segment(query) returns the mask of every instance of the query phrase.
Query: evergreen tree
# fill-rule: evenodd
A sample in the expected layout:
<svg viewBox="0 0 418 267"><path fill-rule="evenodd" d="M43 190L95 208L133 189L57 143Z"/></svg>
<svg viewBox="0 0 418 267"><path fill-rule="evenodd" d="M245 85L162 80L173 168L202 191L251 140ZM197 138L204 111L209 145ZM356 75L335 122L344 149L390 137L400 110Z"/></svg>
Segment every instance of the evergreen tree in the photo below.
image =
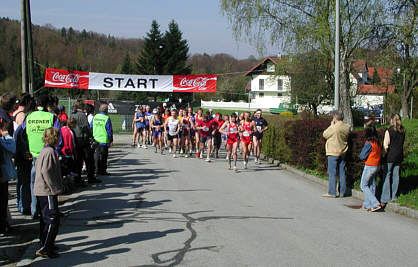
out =
<svg viewBox="0 0 418 267"><path fill-rule="evenodd" d="M120 66L120 73L123 74L132 74L133 70L128 50L126 53L122 63ZM137 100L139 94L139 100L140 99L142 99L146 96L140 94L144 94L145 93L131 92L123 91L119 91L118 95L118 99L123 100Z"/></svg>
<svg viewBox="0 0 418 267"><path fill-rule="evenodd" d="M162 56L166 61L163 69L163 73L169 75L187 75L191 73L191 67L187 65L188 55L189 51L189 47L186 40L183 40L182 33L179 29L178 25L173 19L169 25L168 29L165 33L164 38L164 45L163 49ZM181 98L183 103L190 102L192 99L192 93L177 93L175 94L170 94L170 101L176 101Z"/></svg>
<svg viewBox="0 0 418 267"><path fill-rule="evenodd" d="M127 50L121 66L121 73L124 74L131 74L132 72L132 66L130 57L128 52Z"/></svg>
<svg viewBox="0 0 418 267"><path fill-rule="evenodd" d="M377 68L375 68L374 71L372 78L372 84L374 85L378 85L380 82L381 81L377 71Z"/></svg>
<svg viewBox="0 0 418 267"><path fill-rule="evenodd" d="M169 27L164 36L164 47L162 55L167 61L163 69L164 74L173 75L187 75L191 73L191 67L187 65L187 63L189 48L186 40L182 40L182 33L179 29L178 25L174 20L170 22Z"/></svg>
<svg viewBox="0 0 418 267"><path fill-rule="evenodd" d="M164 64L165 64L161 54L163 46L163 37L160 31L158 23L154 20L152 23L150 33L149 31L144 39L143 47L137 59L136 65L138 74L155 75L162 74Z"/></svg>

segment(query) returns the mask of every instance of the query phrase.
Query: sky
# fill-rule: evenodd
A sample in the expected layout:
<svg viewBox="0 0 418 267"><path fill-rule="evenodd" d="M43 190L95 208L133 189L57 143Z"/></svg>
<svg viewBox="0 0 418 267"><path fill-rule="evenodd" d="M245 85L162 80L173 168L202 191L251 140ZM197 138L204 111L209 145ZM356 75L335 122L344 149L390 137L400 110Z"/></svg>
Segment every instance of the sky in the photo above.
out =
<svg viewBox="0 0 418 267"><path fill-rule="evenodd" d="M63 1L37 0L31 2L32 23L39 25L50 24L57 28L64 27L97 32L124 38L143 38L150 29L152 20L156 20L160 25L160 30L165 31L170 21L174 19L178 24L183 36L188 42L191 54L200 53L214 54L219 53L227 53L239 59L247 58L251 55L258 57L277 54L274 48L268 48L264 55L260 55L255 47L244 40L234 40L232 28L228 21L228 18L222 15L219 0L82 0ZM0 16L20 20L20 0L1 0L0 7Z"/></svg>

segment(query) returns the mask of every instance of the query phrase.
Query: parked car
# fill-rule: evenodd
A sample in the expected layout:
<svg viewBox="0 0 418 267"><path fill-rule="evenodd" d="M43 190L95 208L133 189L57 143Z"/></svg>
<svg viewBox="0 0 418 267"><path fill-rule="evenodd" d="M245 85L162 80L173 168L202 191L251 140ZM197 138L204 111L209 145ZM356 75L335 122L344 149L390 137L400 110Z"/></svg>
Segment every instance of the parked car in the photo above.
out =
<svg viewBox="0 0 418 267"><path fill-rule="evenodd" d="M295 115L297 114L297 110L294 106L293 104L287 103L280 103L278 108L270 108L270 113L275 114L279 114L283 112L291 112Z"/></svg>

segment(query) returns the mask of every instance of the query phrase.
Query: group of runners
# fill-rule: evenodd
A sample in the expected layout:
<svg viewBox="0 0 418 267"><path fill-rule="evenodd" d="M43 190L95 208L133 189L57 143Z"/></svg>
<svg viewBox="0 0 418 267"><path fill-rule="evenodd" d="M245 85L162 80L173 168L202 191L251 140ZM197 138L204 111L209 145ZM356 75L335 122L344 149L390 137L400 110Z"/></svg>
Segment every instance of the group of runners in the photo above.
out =
<svg viewBox="0 0 418 267"><path fill-rule="evenodd" d="M235 112L231 114L225 115L218 113L213 115L211 109L204 114L203 109L199 108L195 114L192 107L178 110L174 108L168 109L156 108L151 111L149 106L144 107L139 106L135 112L132 124L134 131L132 145L147 149L149 145L153 144L156 154L159 150L162 155L167 148L175 159L177 156L177 152L187 158L190 157L196 153L196 157L203 159L206 151L206 161L211 162L211 155L219 159L219 151L223 143L227 152L228 168L237 172L238 149L241 151L243 159L243 168L247 169L250 154L252 153L255 157L255 164L259 164L262 143L263 133L268 127L268 123L262 116L262 112L260 109L253 113L245 112L239 114Z"/></svg>

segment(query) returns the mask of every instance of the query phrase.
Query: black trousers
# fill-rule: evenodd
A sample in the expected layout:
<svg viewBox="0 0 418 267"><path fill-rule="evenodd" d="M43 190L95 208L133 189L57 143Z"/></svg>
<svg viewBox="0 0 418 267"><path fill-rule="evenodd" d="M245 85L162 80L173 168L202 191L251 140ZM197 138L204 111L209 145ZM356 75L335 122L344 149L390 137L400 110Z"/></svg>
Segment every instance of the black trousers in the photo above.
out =
<svg viewBox="0 0 418 267"><path fill-rule="evenodd" d="M222 139L221 134L220 132L216 132L213 136L214 140L213 138L214 142L214 147L217 149L219 149L222 143Z"/></svg>
<svg viewBox="0 0 418 267"><path fill-rule="evenodd" d="M97 174L102 174L106 173L107 169L108 151L108 146L100 145L98 145L95 151L94 157L95 165L95 170Z"/></svg>
<svg viewBox="0 0 418 267"><path fill-rule="evenodd" d="M7 181L5 182L0 183L0 233L4 233L6 231L7 223L7 217L8 197L8 183Z"/></svg>
<svg viewBox="0 0 418 267"><path fill-rule="evenodd" d="M58 206L58 198L55 194L51 196L37 196L37 201L38 209L40 212L40 233L39 237L42 250L46 250L48 251L52 250L55 240L59 230L60 218Z"/></svg>
<svg viewBox="0 0 418 267"><path fill-rule="evenodd" d="M94 156L94 152L91 148L89 143L87 142L78 141L77 153L76 164L76 172L80 178L82 172L83 162L85 162L87 171L87 174L88 180L94 180L95 178L94 172L95 170Z"/></svg>

